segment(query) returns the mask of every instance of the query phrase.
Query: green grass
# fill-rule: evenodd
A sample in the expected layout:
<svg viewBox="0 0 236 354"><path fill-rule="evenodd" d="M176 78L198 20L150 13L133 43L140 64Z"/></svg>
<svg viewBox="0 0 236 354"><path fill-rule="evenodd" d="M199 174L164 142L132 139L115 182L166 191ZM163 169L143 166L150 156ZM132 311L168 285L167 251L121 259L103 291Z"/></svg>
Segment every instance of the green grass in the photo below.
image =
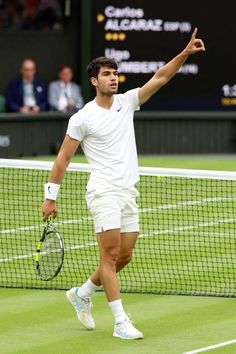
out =
<svg viewBox="0 0 236 354"><path fill-rule="evenodd" d="M205 169L209 170L232 171L236 171L236 155L173 155L160 155L162 156L154 155L139 155L139 165L142 166L157 167L170 168ZM39 160L46 161L54 161L57 156L39 156L37 157L28 157L27 159ZM86 163L86 158L82 155L76 155L72 158L72 162Z"/></svg>
<svg viewBox="0 0 236 354"><path fill-rule="evenodd" d="M94 315L97 325L96 331L90 332L83 329L78 322L72 308L66 301L64 291L9 289L2 289L0 291L0 332L1 354L14 354L93 354L179 354L192 350L236 338L235 331L235 299L211 297L123 294L125 309L130 312L136 321L137 327L144 332L145 340L128 342L112 338L113 321L103 293L99 293L94 296ZM157 291L163 294L171 293L226 294L235 296L235 276L236 272L235 243L235 208L236 182L231 185L219 182L209 184L204 180L199 188L199 182L185 181L163 177L156 180L153 188L153 178L146 178L146 189L141 194L146 198L139 200L142 235L135 250L133 261L120 277L123 290L142 291ZM83 246L94 241L92 223L85 208L84 195L84 188L74 189L68 172L61 191L59 222L75 220L74 222L58 225L68 248L78 245L82 247L66 251L65 261L61 272L55 280L46 283L39 280L34 271L34 258L35 248L42 228L40 205L43 198L42 185L48 174L47 170L38 176L32 171L20 175L11 170L9 174L0 170L0 188L0 287L5 285L67 288L74 284L79 284L87 278L96 265L98 254L95 246ZM140 165L146 166L236 171L235 156L191 156L166 157L139 156ZM236 353L236 345L231 345L210 351L211 353ZM73 162L85 162L83 157L74 156ZM38 157L39 160L54 160L56 157ZM62 190L66 188L69 200ZM81 183L85 186L87 176ZM27 258L16 259L19 255ZM6 187L8 181L11 189Z"/></svg>
<svg viewBox="0 0 236 354"><path fill-rule="evenodd" d="M135 250L132 263L120 275L122 290L128 292L144 292L166 294L187 294L236 296L235 287L236 262L235 255L235 233L236 183L230 181L206 180L172 177L141 176L141 182L137 185L141 193L138 202L140 209L140 237ZM47 179L48 171L8 169L0 169L0 179L6 182L0 186L0 227L1 231L0 244L0 263L4 270L0 277L0 284L4 286L12 285L26 287L66 289L75 282L83 283L98 265L98 249L95 242L92 219L86 207L84 195L88 177L86 173L67 172L58 198L59 215L57 227L65 242L65 260L61 273L51 282L43 282L36 276L34 268L34 255L36 245L43 227L40 207L43 196L43 184ZM7 181L10 181L11 188L7 187Z"/></svg>
<svg viewBox="0 0 236 354"><path fill-rule="evenodd" d="M94 303L93 312L97 327L95 331L87 331L81 327L72 308L65 298L64 292L8 289L0 289L0 333L1 353L6 354L95 354L178 354L235 338L235 328L236 314L234 310L236 301L232 299L197 297L143 295L135 295L123 294L123 300L126 310L132 314L136 321L136 326L143 331L145 338L139 341L123 341L112 337L113 321L103 293L96 294L93 299ZM218 350L212 350L211 353L235 353L236 349L235 344Z"/></svg>
<svg viewBox="0 0 236 354"><path fill-rule="evenodd" d="M236 156L232 155L227 156L225 155L221 156L219 155L213 156L215 155L209 156L211 155L203 156L197 155L183 156L179 155L175 156L143 156L145 155L139 157L139 162L140 166L160 167L167 168L197 169L211 170L230 171L236 171Z"/></svg>

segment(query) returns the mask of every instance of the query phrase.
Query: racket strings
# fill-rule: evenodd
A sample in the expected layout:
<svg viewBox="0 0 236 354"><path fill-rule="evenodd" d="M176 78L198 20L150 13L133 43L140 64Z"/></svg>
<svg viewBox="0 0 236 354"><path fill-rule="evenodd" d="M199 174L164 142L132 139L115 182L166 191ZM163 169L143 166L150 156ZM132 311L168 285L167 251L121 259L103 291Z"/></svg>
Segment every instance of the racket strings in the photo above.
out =
<svg viewBox="0 0 236 354"><path fill-rule="evenodd" d="M42 244L40 251L40 258L39 262L40 266L40 275L42 279L49 279L53 277L55 273L61 265L62 261L62 250L61 243L59 239L52 230L48 232L44 241Z"/></svg>

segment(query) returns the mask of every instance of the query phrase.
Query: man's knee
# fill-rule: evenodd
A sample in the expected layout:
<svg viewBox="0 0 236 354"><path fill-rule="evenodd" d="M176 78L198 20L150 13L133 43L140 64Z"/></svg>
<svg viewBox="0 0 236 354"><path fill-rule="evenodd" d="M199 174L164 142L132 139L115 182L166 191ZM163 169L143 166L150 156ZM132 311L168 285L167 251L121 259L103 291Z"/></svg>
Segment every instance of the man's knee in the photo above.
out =
<svg viewBox="0 0 236 354"><path fill-rule="evenodd" d="M103 262L111 264L116 264L119 258L120 248L118 247L110 247L104 250L103 251L101 255L101 262Z"/></svg>
<svg viewBox="0 0 236 354"><path fill-rule="evenodd" d="M131 261L132 257L132 251L126 251L128 252L121 253L119 256L117 263L119 263L119 265L124 266L126 265Z"/></svg>

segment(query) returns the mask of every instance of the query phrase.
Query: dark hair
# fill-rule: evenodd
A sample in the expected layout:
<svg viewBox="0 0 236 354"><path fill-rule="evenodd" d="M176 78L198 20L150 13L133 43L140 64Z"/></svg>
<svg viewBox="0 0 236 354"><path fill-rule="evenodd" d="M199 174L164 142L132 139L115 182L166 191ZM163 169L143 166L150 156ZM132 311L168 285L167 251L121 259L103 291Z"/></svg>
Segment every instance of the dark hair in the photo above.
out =
<svg viewBox="0 0 236 354"><path fill-rule="evenodd" d="M87 66L87 71L90 78L93 77L97 77L100 69L103 66L109 67L114 69L117 70L117 66L118 68L116 61L112 58L102 57L98 57L94 59L93 59L91 63Z"/></svg>
<svg viewBox="0 0 236 354"><path fill-rule="evenodd" d="M59 74L65 69L70 69L73 73L73 70L71 66L69 65L64 64L62 65L58 68L58 74Z"/></svg>

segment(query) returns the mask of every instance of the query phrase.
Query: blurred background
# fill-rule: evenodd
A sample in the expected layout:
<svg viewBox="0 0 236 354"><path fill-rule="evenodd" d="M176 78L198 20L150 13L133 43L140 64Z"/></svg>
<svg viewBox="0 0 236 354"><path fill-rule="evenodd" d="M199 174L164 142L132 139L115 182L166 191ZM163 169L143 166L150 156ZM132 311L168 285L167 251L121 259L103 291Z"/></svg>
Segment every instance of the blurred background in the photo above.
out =
<svg viewBox="0 0 236 354"><path fill-rule="evenodd" d="M207 52L190 57L170 83L159 92L135 114L135 126L138 150L139 154L158 155L195 154L236 154L236 53L233 45L236 32L233 7L233 1L228 1L226 6L210 0L206 0L203 6L190 7L188 0L181 0L172 4L160 1L152 2L141 0L130 1L126 0L0 0L0 44L1 48L0 67L0 156L13 158L56 154L64 136L70 112L58 112L49 108L45 112L27 113L11 112L6 104L6 94L9 83L20 75L22 61L30 57L36 64L37 70L36 75L44 82L46 87L57 78L59 66L68 65L73 69L73 81L79 85L85 103L94 97L94 92L89 83L85 68L92 58L105 55L116 58L119 66L120 93L143 84L151 77L156 70L180 52L188 42L194 28L198 26L198 36L204 40Z"/></svg>

